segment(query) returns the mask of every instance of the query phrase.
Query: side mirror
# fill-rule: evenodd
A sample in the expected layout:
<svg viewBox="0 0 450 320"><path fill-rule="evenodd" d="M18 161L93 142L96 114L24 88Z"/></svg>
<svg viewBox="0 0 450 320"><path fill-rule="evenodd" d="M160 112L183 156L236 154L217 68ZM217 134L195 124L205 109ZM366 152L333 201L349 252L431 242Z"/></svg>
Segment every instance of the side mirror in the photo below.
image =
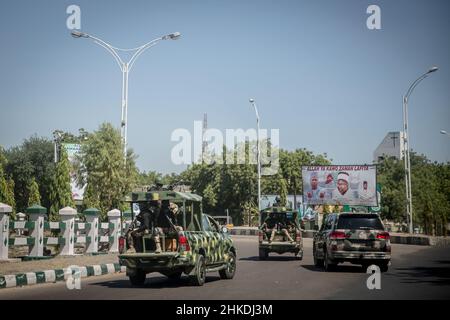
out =
<svg viewBox="0 0 450 320"><path fill-rule="evenodd" d="M228 233L228 228L226 227L222 227L222 233Z"/></svg>

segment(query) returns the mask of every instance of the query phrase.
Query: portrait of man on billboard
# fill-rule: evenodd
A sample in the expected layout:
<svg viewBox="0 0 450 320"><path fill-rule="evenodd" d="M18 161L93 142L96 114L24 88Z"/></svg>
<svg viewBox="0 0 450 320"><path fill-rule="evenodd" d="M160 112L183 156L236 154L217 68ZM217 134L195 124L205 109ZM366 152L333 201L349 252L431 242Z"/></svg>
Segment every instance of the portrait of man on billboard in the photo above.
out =
<svg viewBox="0 0 450 320"><path fill-rule="evenodd" d="M374 199L376 194L374 190L371 187L370 188L367 180L364 180L361 185L359 191L359 196L362 202L368 202L377 201Z"/></svg>
<svg viewBox="0 0 450 320"><path fill-rule="evenodd" d="M310 176L309 183L310 188L306 190L305 194L308 202L315 201L322 201L325 199L325 195L326 193L324 189L319 187L319 176L317 172L311 172Z"/></svg>
<svg viewBox="0 0 450 320"><path fill-rule="evenodd" d="M332 199L336 201L337 203L342 204L346 204L352 201L353 200L355 196L351 190L349 186L350 186L349 175L347 172L339 172L337 178L337 183L336 188L333 192L332 195Z"/></svg>

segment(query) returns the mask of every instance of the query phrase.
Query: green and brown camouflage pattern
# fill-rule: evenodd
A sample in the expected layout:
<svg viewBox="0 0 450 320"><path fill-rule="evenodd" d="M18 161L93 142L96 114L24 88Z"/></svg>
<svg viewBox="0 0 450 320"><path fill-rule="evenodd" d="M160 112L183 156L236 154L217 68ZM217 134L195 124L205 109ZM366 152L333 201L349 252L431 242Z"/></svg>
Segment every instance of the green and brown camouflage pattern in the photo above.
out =
<svg viewBox="0 0 450 320"><path fill-rule="evenodd" d="M228 264L229 258L229 253L232 252L236 255L236 250L229 233L219 229L218 232L205 230L203 224L203 218L207 217L215 221L212 217L205 215L202 211L202 197L193 193L187 192L179 192L168 190L150 190L147 192L133 192L126 196L124 200L130 203L148 202L152 200L168 200L175 203L181 204L185 207L193 210L190 212L191 218L190 222L184 219L184 231L179 231L175 234L177 241L177 250L173 252L163 252L159 253L151 252L131 253L119 254L119 264L127 266L127 274L132 274L137 269L142 269L147 273L156 271L164 274L168 274L181 271L188 274L194 269L200 255L204 256L207 267L213 268L219 266ZM179 236L186 237L190 250L184 251L182 246L178 242ZM196 231L186 230L186 226L194 222L194 217L197 223Z"/></svg>
<svg viewBox="0 0 450 320"><path fill-rule="evenodd" d="M229 233L225 232L203 231L185 231L179 231L179 236L186 236L190 249L189 251L183 251L178 243L176 252L169 252L155 253L149 252L126 254L119 255L119 261L121 265L127 266L127 273L132 273L133 269L140 268L147 272L156 272L168 273L172 271L182 271L189 274L196 264L199 256L203 255L205 259L207 266L215 266L225 264L229 261L229 252L237 253Z"/></svg>
<svg viewBox="0 0 450 320"><path fill-rule="evenodd" d="M390 239L380 239L376 236L381 233L385 233L381 220L380 223L383 227L382 229L373 230L359 229L336 229L337 221L331 230L320 231L315 234L313 242L313 254L319 259L325 259L325 250L327 251L328 257L331 261L337 263L346 261L356 263L363 263L371 261L389 261L391 258L391 250ZM332 239L330 236L333 231L344 233L344 238ZM338 220L340 215L352 215L352 213L345 212L343 213L333 213ZM373 217L373 212L366 215ZM357 216L363 216L364 214L358 213Z"/></svg>
<svg viewBox="0 0 450 320"><path fill-rule="evenodd" d="M207 264L213 264L222 263L228 261L228 252L235 252L235 250L232 239L228 233L222 233L207 231L183 231L182 233L187 237L191 250L186 252L182 252L181 255L187 258L189 262L194 265L197 260L199 255L201 254L205 256Z"/></svg>

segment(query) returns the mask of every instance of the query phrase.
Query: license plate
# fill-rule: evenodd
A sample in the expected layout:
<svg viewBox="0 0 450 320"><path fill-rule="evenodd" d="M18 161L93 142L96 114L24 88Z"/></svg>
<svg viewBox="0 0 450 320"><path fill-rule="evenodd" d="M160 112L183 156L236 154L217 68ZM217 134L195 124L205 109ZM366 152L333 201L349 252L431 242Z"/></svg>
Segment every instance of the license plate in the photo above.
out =
<svg viewBox="0 0 450 320"><path fill-rule="evenodd" d="M363 232L359 233L358 237L360 238L358 239L367 240L368 237L366 233L361 233Z"/></svg>

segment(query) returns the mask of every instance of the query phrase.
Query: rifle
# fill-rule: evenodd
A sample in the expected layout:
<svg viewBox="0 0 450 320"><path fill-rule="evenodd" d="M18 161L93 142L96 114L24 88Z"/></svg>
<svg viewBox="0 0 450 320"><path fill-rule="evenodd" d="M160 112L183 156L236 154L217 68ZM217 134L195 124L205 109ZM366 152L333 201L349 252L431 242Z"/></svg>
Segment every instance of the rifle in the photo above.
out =
<svg viewBox="0 0 450 320"><path fill-rule="evenodd" d="M165 212L164 214L165 218L166 218L173 229L175 231L177 231L176 227L172 221L171 220Z"/></svg>

